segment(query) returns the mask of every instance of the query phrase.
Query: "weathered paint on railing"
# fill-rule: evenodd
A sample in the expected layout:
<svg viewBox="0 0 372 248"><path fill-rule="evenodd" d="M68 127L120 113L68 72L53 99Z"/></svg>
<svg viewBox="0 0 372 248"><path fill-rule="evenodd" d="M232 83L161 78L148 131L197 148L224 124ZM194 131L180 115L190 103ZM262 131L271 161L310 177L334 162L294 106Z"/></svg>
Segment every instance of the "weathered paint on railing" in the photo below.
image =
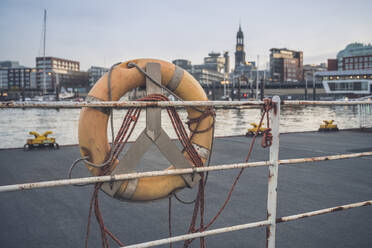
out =
<svg viewBox="0 0 372 248"><path fill-rule="evenodd" d="M265 220L267 221L262 221L228 227L210 230L209 231L193 233L194 234L189 234L177 236L170 238L161 239L142 243L126 246L124 248L141 248L152 247L180 241L194 238L203 237L211 235L221 234L222 233L241 230L251 228L263 226L269 226L271 221ZM339 211L346 210L358 207L367 206L372 205L372 200L368 200L370 201L365 201L351 204L343 205L335 207L323 209L315 211L307 212L295 215L292 215L279 218L276 219L276 223L286 222L308 217Z"/></svg>
<svg viewBox="0 0 372 248"><path fill-rule="evenodd" d="M139 172L137 173L121 174L107 176L87 177L83 178L67 179L55 180L20 184L6 185L0 186L0 193L5 192L43 188L65 186L77 184L91 184L99 182L109 182L132 179L144 177L187 174L192 173L237 169L252 167L267 166L273 164L269 161L257 161L259 162L241 163L211 166L207 167L203 167L184 169L178 169L159 171ZM372 156L372 152L361 152L363 153L358 153L335 155L317 157L307 158L288 159L284 160L278 160L278 164L296 164L301 163L322 161L331 160L344 159L368 156Z"/></svg>
<svg viewBox="0 0 372 248"><path fill-rule="evenodd" d="M134 107L159 107L164 108L172 106L178 107L199 106L211 106L223 108L236 107L246 107L264 105L264 101L163 101L159 102L153 101L148 102L140 101L114 101L92 102L64 102L60 101L44 102L25 102L11 101L9 102L0 102L0 108L71 108L94 107L96 108L109 107L118 109ZM372 101L291 101L286 101L281 102L282 106L301 105L353 105L368 104L372 105Z"/></svg>
<svg viewBox="0 0 372 248"><path fill-rule="evenodd" d="M170 238L161 239L142 243L123 247L121 248L140 248L151 247L165 244L170 243L191 239L202 237L219 234L229 232L243 230L245 229L258 227L265 226L269 224L269 221L265 220L266 221L262 221L233 226L222 228L215 229L207 231L202 232L198 232L190 234L181 235Z"/></svg>
<svg viewBox="0 0 372 248"><path fill-rule="evenodd" d="M372 200L368 200L370 201L366 201L350 204L333 207L314 211L303 213L289 216L281 217L276 219L276 223L287 222L295 220L314 216L333 212L345 210L358 207L367 206L372 205Z"/></svg>
<svg viewBox="0 0 372 248"><path fill-rule="evenodd" d="M283 164L292 164L361 157L366 156L372 156L372 152L367 152L316 157L278 160L279 148L279 134L280 106L303 105L349 105L372 104L372 102L360 101L352 101L348 102L336 101L280 101L279 96L272 99L277 102L277 107L276 111L271 111L272 125L273 143L270 149L270 161L264 161L248 163L231 164L207 167L144 172L105 176L58 180L30 183L0 186L0 192L5 192L30 189L64 186L78 184L117 181L145 177L194 173L210 171L214 171L243 168L248 167L269 166L268 194L267 211L267 220L205 231L188 234L127 246L125 248L140 248L156 246L179 241L251 228L263 226L267 226L267 246L271 248L275 248L275 231L277 223L286 222L308 217L364 206L372 205L372 200L329 208L315 211L277 218L276 213L277 205L276 201L277 195L278 165ZM100 108L105 107L119 108L140 107L161 107L163 108L171 106L181 107L194 106L211 106L228 108L235 107L258 107L264 103L261 101L237 102L216 101L180 102L147 102L125 101L123 102L32 102L0 102L0 108L71 108L94 107Z"/></svg>
<svg viewBox="0 0 372 248"><path fill-rule="evenodd" d="M271 100L276 104L274 108L269 111L272 127L272 134L273 138L269 153L271 166L269 166L268 186L267 209L267 219L270 223L266 229L266 247L271 248L275 248L275 241L276 225L275 218L276 220L277 200L277 192L278 176L279 158L279 154L280 118L280 98L276 96Z"/></svg>

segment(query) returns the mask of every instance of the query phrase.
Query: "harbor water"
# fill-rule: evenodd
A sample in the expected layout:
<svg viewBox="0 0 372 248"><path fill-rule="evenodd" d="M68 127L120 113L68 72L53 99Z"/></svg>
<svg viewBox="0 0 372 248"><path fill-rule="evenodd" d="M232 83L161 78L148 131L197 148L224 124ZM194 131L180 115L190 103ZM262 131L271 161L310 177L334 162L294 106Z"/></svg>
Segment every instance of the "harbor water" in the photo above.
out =
<svg viewBox="0 0 372 248"><path fill-rule="evenodd" d="M78 126L80 109L0 109L0 138L1 136L0 148L16 148L23 147L27 138L33 138L28 132L33 131L42 133L48 130L53 131L52 135L60 145L78 144ZM361 124L358 112L358 106L283 106L281 113L281 124L280 128L281 132L290 132L313 131L318 129L323 120L334 120L340 129L359 128ZM216 113L216 123L215 136L221 136L244 135L253 122L258 123L261 113L261 109L218 109ZM176 137L168 117L166 111L162 111L162 119L163 127L173 139ZM372 127L372 115L371 108L368 104L363 113L362 124L363 127ZM119 129L126 110L114 110L114 122L115 132ZM134 140L145 126L145 111L142 112L137 126L130 140ZM179 110L180 117L185 122L187 119L187 114L185 110Z"/></svg>

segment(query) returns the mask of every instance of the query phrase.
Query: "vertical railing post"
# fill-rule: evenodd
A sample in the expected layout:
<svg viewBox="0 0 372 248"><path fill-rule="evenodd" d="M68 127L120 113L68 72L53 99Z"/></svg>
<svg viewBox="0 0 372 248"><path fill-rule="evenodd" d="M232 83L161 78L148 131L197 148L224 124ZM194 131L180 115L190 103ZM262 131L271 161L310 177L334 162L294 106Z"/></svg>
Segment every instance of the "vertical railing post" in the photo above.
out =
<svg viewBox="0 0 372 248"><path fill-rule="evenodd" d="M361 115L361 105L359 104L357 105L358 109L358 114L359 128L361 129L362 128Z"/></svg>
<svg viewBox="0 0 372 248"><path fill-rule="evenodd" d="M362 128L365 128L367 125L367 106L366 104L362 104L362 118L363 122L362 124Z"/></svg>
<svg viewBox="0 0 372 248"><path fill-rule="evenodd" d="M268 186L267 209L267 218L270 223L267 227L266 234L267 238L266 243L266 248L275 248L276 219L277 201L277 193L278 171L279 149L279 137L280 133L279 129L280 123L280 100L279 96L274 96L272 100L275 106L270 112L270 116L272 128L272 132L273 138L272 144L270 148L270 161L272 165L269 166Z"/></svg>

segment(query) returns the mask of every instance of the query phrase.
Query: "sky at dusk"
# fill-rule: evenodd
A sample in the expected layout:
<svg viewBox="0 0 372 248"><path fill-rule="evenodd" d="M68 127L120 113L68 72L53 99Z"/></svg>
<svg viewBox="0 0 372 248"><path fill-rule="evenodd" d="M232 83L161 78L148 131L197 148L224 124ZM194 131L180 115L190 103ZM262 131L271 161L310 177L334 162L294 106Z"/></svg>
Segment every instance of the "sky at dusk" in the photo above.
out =
<svg viewBox="0 0 372 248"><path fill-rule="evenodd" d="M352 42L372 43L372 0L294 1L285 0L257 1L243 0L237 1L199 0L179 1L175 0L133 1L63 0L65 1L41 0L0 0L0 60L15 60L26 66L35 67L35 56L42 56L42 40L43 10L48 9L46 55L80 61L82 70L87 70L91 65L108 67L115 62L144 57L158 58L170 61L179 58L191 60L193 64L202 63L204 57L211 51L221 52L229 51L233 63L237 31L240 22L244 33L246 60L253 61L260 55L260 68L265 67L268 61L269 49L274 47L291 49L304 51L304 64L326 62L327 58L335 58L338 51L343 49L348 44Z"/></svg>

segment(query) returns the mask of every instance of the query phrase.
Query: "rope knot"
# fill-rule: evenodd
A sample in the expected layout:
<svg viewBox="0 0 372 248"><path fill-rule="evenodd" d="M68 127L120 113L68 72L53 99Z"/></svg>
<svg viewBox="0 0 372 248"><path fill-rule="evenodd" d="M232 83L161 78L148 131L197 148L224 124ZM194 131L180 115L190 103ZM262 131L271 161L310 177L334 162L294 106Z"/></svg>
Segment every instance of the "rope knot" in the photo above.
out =
<svg viewBox="0 0 372 248"><path fill-rule="evenodd" d="M261 145L263 148L270 147L272 144L273 136L271 132L271 128L266 128L268 129L264 130L262 140Z"/></svg>
<svg viewBox="0 0 372 248"><path fill-rule="evenodd" d="M186 125L187 124L190 131L195 134L206 132L213 128L216 114L214 108L212 107L207 107L204 112L202 112L200 116L195 118L188 118L188 121L186 121ZM210 126L202 130L198 130L197 126L195 129L191 129L191 125L196 123L198 127L201 122L201 121L210 116L214 117L212 118L213 121Z"/></svg>

